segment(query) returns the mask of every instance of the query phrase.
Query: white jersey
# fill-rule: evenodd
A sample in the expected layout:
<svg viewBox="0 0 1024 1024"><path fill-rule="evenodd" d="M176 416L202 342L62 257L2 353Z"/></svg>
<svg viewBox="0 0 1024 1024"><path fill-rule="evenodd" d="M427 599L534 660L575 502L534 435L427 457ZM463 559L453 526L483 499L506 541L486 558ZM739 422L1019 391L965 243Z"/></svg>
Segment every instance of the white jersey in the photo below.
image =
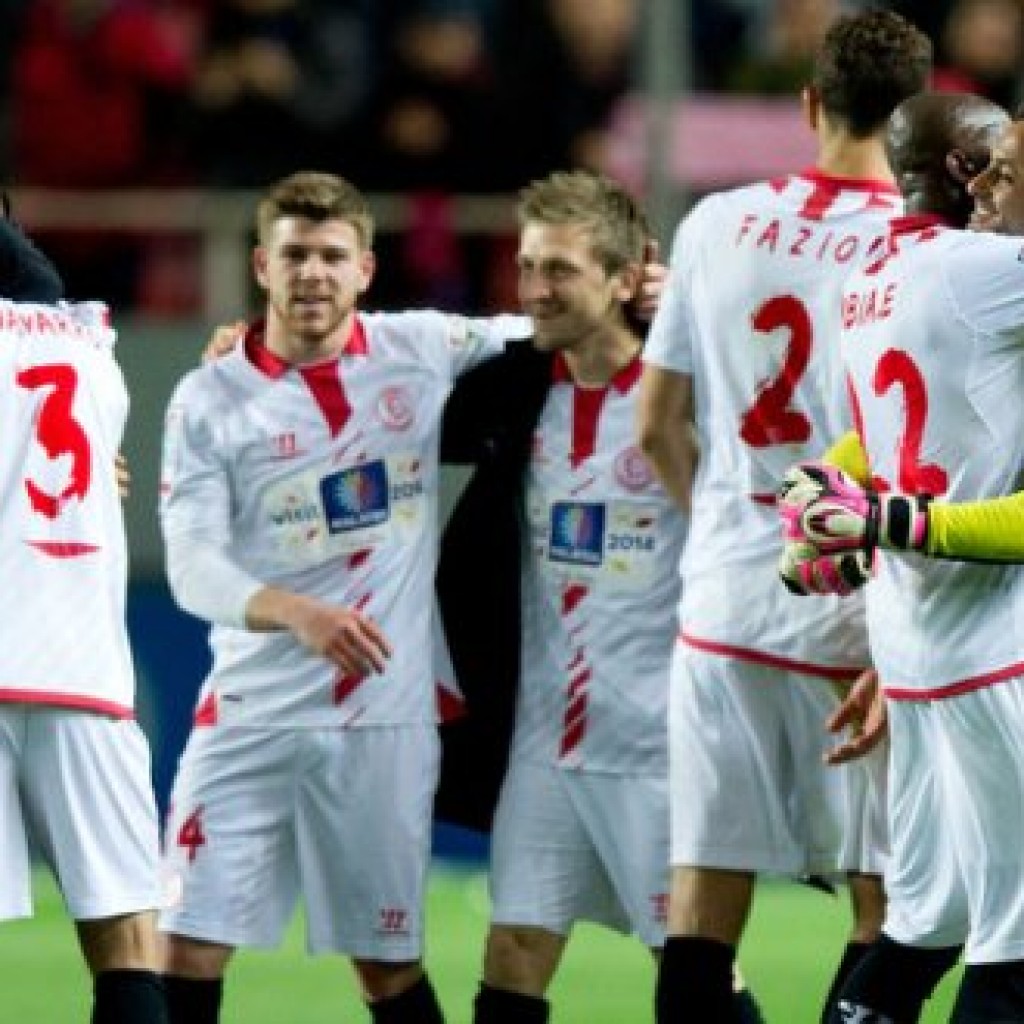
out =
<svg viewBox="0 0 1024 1024"><path fill-rule="evenodd" d="M679 584L675 569L686 534L685 520L661 488L635 442L637 383L642 366L638 357L601 390L575 387L562 360L555 361L556 377L536 430L527 479L528 548L523 567L523 636L520 685L512 756L536 763L609 773L661 774L667 771L667 693Z"/></svg>
<svg viewBox="0 0 1024 1024"><path fill-rule="evenodd" d="M511 316L479 321L432 312L360 315L342 356L316 366L289 367L264 348L255 329L237 351L184 377L173 398L167 416L161 510L172 588L185 609L212 621L213 667L200 692L196 724L223 722L281 726L406 724L436 720L432 663L439 433L442 408L457 374L502 351L505 341L530 334L529 321ZM384 674L349 676L303 646L290 632L256 632L245 629L245 603L256 590L267 584L367 613L381 626L394 649Z"/></svg>
<svg viewBox="0 0 1024 1024"><path fill-rule="evenodd" d="M4 512L0 534L0 575L6 590L0 648L0 701L37 703L92 710L120 717L133 716L134 679L125 626L126 546L114 466L128 410L127 390L113 355L115 335L105 306L98 303L39 305L0 301L0 500Z"/></svg>
<svg viewBox="0 0 1024 1024"><path fill-rule="evenodd" d="M816 458L849 427L841 384L838 338L841 289L849 270L882 247L888 219L900 209L893 189L883 183L832 178L815 171L796 176L713 195L701 201L681 224L673 248L669 281L646 347L644 360L693 377L700 458L694 488L690 537L682 559L683 592L679 615L684 639L699 649L826 676L843 676L867 661L860 597L810 600L785 593L775 572L782 539L773 497L786 469L798 460Z"/></svg>
<svg viewBox="0 0 1024 1024"><path fill-rule="evenodd" d="M844 293L842 345L858 427L878 489L923 494L954 502L1008 495L1024 487L1024 251L1020 240L942 228L930 219L907 218L895 223L888 258L873 262L848 281ZM1024 673L1024 573L1019 566L977 565L882 553L877 578L868 589L868 622L874 660L889 696L919 697L958 693Z"/></svg>

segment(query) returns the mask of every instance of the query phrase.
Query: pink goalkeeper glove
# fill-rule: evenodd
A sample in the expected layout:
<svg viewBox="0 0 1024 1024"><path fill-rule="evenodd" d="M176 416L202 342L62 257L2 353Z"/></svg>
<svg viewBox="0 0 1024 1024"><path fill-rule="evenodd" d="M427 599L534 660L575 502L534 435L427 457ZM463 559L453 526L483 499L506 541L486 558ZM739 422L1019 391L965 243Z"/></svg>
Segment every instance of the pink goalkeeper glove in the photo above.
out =
<svg viewBox="0 0 1024 1024"><path fill-rule="evenodd" d="M881 494L863 487L842 470L824 463L807 462L798 464L787 471L779 492L778 503L786 543L806 547L801 560L812 560L815 556L850 551L861 551L871 556L877 547L906 551L923 551L927 540L928 526L927 509L929 497L898 494Z"/></svg>
<svg viewBox="0 0 1024 1024"><path fill-rule="evenodd" d="M801 596L818 595L831 595L846 596L863 586L872 576L871 558L864 551L851 551L807 557L807 546L803 544L786 543L778 564L779 576L791 593Z"/></svg>

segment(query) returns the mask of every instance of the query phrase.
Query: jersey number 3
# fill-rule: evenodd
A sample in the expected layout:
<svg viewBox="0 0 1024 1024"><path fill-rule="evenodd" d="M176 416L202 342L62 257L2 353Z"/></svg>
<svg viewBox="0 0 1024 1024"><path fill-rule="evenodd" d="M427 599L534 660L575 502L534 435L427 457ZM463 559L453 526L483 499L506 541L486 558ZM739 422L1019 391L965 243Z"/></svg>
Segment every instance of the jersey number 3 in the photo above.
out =
<svg viewBox="0 0 1024 1024"><path fill-rule="evenodd" d="M750 447L761 448L783 444L800 444L809 441L812 428L807 415L789 406L794 392L807 368L812 350L813 326L805 305L796 297L788 295L774 297L764 302L752 316L753 329L761 334L769 334L780 328L787 329L789 337L782 366L775 378L760 383L754 402L741 417L740 436Z"/></svg>
<svg viewBox="0 0 1024 1024"><path fill-rule="evenodd" d="M55 494L31 479L24 480L32 510L51 520L57 518L65 504L72 498L83 499L89 490L91 478L91 449L87 434L71 413L78 382L75 368L67 364L52 364L31 367L20 372L16 377L18 385L29 390L52 388L43 400L35 422L36 437L50 459L65 455L70 456L71 461L66 485Z"/></svg>

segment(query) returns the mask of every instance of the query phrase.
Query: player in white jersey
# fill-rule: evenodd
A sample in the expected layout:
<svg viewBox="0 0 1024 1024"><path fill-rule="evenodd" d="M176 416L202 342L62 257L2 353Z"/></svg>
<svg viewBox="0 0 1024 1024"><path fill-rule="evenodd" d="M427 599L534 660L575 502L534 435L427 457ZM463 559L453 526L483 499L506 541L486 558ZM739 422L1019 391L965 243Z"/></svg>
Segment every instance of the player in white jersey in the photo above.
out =
<svg viewBox="0 0 1024 1024"><path fill-rule="evenodd" d="M627 311L640 286L648 228L642 210L620 186L595 174L555 173L523 190L520 206L519 284L521 303L534 322L534 350L547 368L546 396L522 456L522 624L518 698L509 764L494 820L490 876L493 905L482 983L475 1003L473 1024L540 1024L549 1018L547 990L576 921L591 920L634 934L656 953L663 943L668 876L667 687L679 585L675 566L685 538L685 523L636 446L634 432L642 337Z"/></svg>
<svg viewBox="0 0 1024 1024"><path fill-rule="evenodd" d="M146 739L134 719L134 679L125 625L126 549L119 497L113 467L127 412L128 395L113 353L115 334L103 305L7 300L12 293L24 299L55 299L60 279L39 253L6 221L0 222L0 387L0 480L4 525L0 538L0 571L11 598L5 603L0 665L0 920L31 915L31 844L56 876L94 982L93 1024L159 1024L166 1019L158 961L155 915L159 903L157 826Z"/></svg>
<svg viewBox="0 0 1024 1024"><path fill-rule="evenodd" d="M355 308L373 273L372 221L364 200L347 182L329 175L301 173L274 185L259 207L255 271L267 298L266 320L253 326L239 350L186 376L168 410L161 513L172 589L182 607L212 622L213 669L202 687L193 731L178 769L165 843L167 867L181 895L160 922L168 937L168 995L174 1022L202 1024L218 1018L222 977L235 947L276 945L300 892L306 899L309 949L350 955L376 1022L428 1024L443 1018L421 964L423 891L429 855L431 805L437 774L436 706L430 656L433 628L438 442L441 409L457 374L502 350L507 339L529 333L529 323L518 318L472 321L431 312L362 315Z"/></svg>
<svg viewBox="0 0 1024 1024"><path fill-rule="evenodd" d="M916 215L896 224L885 256L849 281L845 292L843 348L864 462L858 483L825 466L790 474L798 496L820 471L827 483L817 501L798 500L792 509L810 541L825 547L845 547L855 521L875 523L868 545L881 541L876 578L867 590L871 641L887 701L893 753L891 820L894 850L889 876L891 903L885 926L889 954L866 960L842 995L845 1013L901 1022L914 1019L899 1000L899 968L921 949L966 942L967 968L952 1019L960 1024L1024 1020L1024 859L1020 846L1024 732L1024 640L1020 628L1024 588L1019 566L929 560L912 551L925 546L926 502L994 498L1018 489L1024 468L1020 395L1024 386L1024 293L1020 241L953 230L967 220L962 209L951 209L950 196L962 194L967 175L954 176L958 156L983 151L1006 122L1005 113L982 100L938 96L904 105L894 118L894 164L908 166L908 210ZM995 147L990 167L971 185L979 201L978 227L991 226L1006 208L1005 225L1021 230L1012 212L1021 192L1014 178L1024 126L1015 122Z"/></svg>
<svg viewBox="0 0 1024 1024"><path fill-rule="evenodd" d="M680 504L691 507L690 535L681 564L680 636L670 697L670 734L673 880L666 945L659 976L658 1020L729 1020L728 977L759 873L835 873L841 867L876 875L881 867L879 849L840 850L844 834L856 825L845 806L865 790L865 779L821 766L825 721L838 705L834 686L851 683L868 664L865 628L857 602L812 602L776 592L775 563L779 548L773 493L795 452L817 452L844 422L836 335L842 282L854 265L881 252L887 219L900 209L880 138L895 103L923 88L930 64L930 43L894 13L874 12L839 20L829 31L816 58L814 80L803 93L804 109L818 140L818 165L810 171L702 200L683 222L674 243L669 284L648 341L640 419L643 448ZM837 975L837 983L867 948L881 922L882 898L877 879L859 879L865 907Z"/></svg>

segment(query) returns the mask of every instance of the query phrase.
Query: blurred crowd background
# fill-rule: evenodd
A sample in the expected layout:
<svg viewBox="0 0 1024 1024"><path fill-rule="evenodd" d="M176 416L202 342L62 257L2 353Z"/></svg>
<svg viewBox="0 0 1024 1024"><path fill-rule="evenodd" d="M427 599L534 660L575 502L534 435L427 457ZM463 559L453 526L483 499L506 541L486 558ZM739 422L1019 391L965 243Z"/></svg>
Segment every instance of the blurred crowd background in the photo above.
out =
<svg viewBox="0 0 1024 1024"><path fill-rule="evenodd" d="M387 269L374 288L378 305L400 302L489 309L512 302L507 235L464 237L456 230L452 207L459 196L502 196L557 167L639 168L638 190L647 185L638 153L649 141L629 118L646 86L641 69L652 38L644 23L654 0L0 0L0 177L15 187L70 190L159 189L252 190L302 166L344 173L370 194L403 196L400 226L381 237ZM691 97L779 98L789 108L808 74L809 53L844 4L839 0L671 0L679 5L678 40L660 41L680 54L679 86ZM205 310L201 239L184 232L112 229L101 218L91 231L86 216L63 228L51 225L42 238L65 271L72 296L102 295L119 308L157 316L196 315ZM1020 97L1024 65L1024 0L906 0L885 5L907 14L933 36L938 56L937 86L978 91L1012 108ZM745 172L743 120L717 158ZM715 139L717 106L712 108L700 148ZM33 227L31 203L21 215Z"/></svg>

